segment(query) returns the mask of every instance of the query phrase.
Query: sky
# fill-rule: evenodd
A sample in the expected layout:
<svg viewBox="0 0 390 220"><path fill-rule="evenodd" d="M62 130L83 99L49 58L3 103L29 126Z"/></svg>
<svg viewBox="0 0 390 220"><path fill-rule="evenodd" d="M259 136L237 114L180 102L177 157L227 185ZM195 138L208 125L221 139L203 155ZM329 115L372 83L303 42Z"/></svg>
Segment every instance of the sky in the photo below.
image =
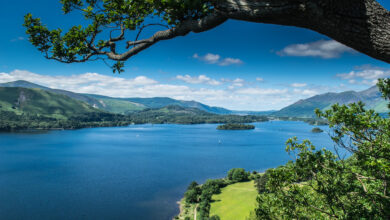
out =
<svg viewBox="0 0 390 220"><path fill-rule="evenodd" d="M0 11L0 23L2 30L0 37L0 83L18 80L25 80L53 88L69 90L74 92L98 94L116 97L169 97L182 100L194 100L213 106L223 107L234 110L251 110L256 111L277 110L305 98L328 92L340 92L350 90L360 91L373 86L378 78L390 77L390 65L357 52L332 40L325 36L309 30L299 28L237 21L231 20L212 30L197 34L191 34L156 44L126 62L125 73L113 74L111 69L102 61L77 64L65 64L45 59L39 51L29 43L23 24L23 16L28 12L39 18L50 28L60 27L65 30L75 24L85 24L83 18L77 14L63 15L59 0L2 0ZM385 8L390 9L390 3L386 0L379 1ZM151 36L153 29L144 33L143 37Z"/></svg>

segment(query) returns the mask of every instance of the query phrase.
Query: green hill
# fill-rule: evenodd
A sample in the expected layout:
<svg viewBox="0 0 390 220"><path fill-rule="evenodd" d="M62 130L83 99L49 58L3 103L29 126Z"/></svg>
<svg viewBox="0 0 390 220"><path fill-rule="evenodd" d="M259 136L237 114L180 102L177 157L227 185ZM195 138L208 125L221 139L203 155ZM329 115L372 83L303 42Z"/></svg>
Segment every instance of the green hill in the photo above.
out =
<svg viewBox="0 0 390 220"><path fill-rule="evenodd" d="M0 87L10 87L33 88L37 88L54 93L64 95L77 100L87 103L95 108L113 113L120 114L126 114L135 111L141 110L145 108L144 106L139 104L124 100L102 96L96 95L91 95L76 93L64 90L53 89L32 83L26 81L21 80L12 82L0 84Z"/></svg>
<svg viewBox="0 0 390 220"><path fill-rule="evenodd" d="M232 112L230 110L218 107L213 107L194 101L189 101L177 100L169 98L163 97L156 97L154 98L126 98L125 100L131 101L132 102L141 104L149 108L162 108L171 105L175 105L184 107L189 108L196 108L210 113L221 114L231 114Z"/></svg>
<svg viewBox="0 0 390 220"><path fill-rule="evenodd" d="M214 123L246 123L266 121L269 119L264 116L258 116L248 115L244 116L234 115L222 115L210 113L196 108L189 108L177 105L171 105L158 109L147 109L137 112L132 113L128 115L133 122L137 124L149 123L158 124L172 123L175 124L191 124Z"/></svg>
<svg viewBox="0 0 390 220"><path fill-rule="evenodd" d="M213 107L194 101L187 101L177 100L169 98L164 97L148 98L116 98L92 94L84 94L76 93L64 90L53 89L26 81L20 80L12 82L0 84L0 87L12 87L33 88L37 88L54 93L59 94L65 95L71 98L88 103L90 105L96 108L113 113L120 114L127 114L131 113L135 111L139 111L148 108L163 108L170 105L176 105L188 108L196 108L210 113L221 114L232 114L233 112L229 110L222 108L217 107Z"/></svg>
<svg viewBox="0 0 390 220"><path fill-rule="evenodd" d="M90 113L101 112L100 110L94 108L86 103L71 98L65 95L57 94L40 89L34 89L15 87L0 87L0 111L14 112L18 115L25 114L36 115L64 119L77 115Z"/></svg>
<svg viewBox="0 0 390 220"><path fill-rule="evenodd" d="M323 110L329 109L332 105L337 103L342 104L348 104L357 102L361 101L365 103L367 108L372 109L380 113L384 113L389 111L386 105L386 101L382 98L378 88L375 86L360 92L350 91L339 93L328 93L320 95L315 96L304 100L301 100L274 113L271 114L276 116L299 117L316 117L314 112L316 108Z"/></svg>
<svg viewBox="0 0 390 220"><path fill-rule="evenodd" d="M133 112L142 110L148 108L142 104L136 103L125 99L119 98L114 98L105 96L90 94L86 94L84 95L99 101L98 102L101 106L100 108L112 113L121 114L128 114Z"/></svg>

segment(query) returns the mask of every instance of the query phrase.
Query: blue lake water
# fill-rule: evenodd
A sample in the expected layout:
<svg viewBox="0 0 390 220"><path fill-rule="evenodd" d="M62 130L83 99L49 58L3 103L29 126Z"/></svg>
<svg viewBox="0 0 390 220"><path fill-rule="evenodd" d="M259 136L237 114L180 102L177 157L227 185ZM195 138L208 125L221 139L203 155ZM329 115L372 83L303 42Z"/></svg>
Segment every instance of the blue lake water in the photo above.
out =
<svg viewBox="0 0 390 220"><path fill-rule="evenodd" d="M239 167L249 170L263 171L269 168L281 165L291 159L285 151L285 143L288 138L295 136L302 140L309 139L318 147L333 147L327 133L315 134L310 132L313 126L300 122L275 122L255 123L257 129L245 131L216 131L216 125L141 125L117 128L99 128L64 131L57 131L41 134L0 134L0 219L135 219L168 220L178 213L178 207L176 203L182 196L190 182L195 180L201 183L207 179L224 177L229 169Z"/></svg>

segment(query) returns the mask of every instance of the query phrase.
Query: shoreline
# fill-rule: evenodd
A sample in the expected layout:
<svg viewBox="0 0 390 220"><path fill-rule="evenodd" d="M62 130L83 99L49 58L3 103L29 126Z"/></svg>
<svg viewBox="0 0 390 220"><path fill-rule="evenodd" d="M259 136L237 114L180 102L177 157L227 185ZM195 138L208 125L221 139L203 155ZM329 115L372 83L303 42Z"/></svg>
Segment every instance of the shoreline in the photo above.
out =
<svg viewBox="0 0 390 220"><path fill-rule="evenodd" d="M77 128L34 128L18 129L4 130L0 130L0 134L3 133L20 133L39 132L62 131L71 130L77 130L95 128L113 128L117 127L119 128L128 127L134 125L202 125L206 124L213 125L222 125L227 123L208 123L204 122L206 123L131 123L126 125L120 126L121 125L105 126L88 126ZM277 119L279 120L271 119L273 120L263 121L258 121L245 123L248 124L258 123L271 122L280 122L280 121L284 122L293 121L298 122L302 122L308 124L312 126L326 126L324 125L314 125L304 120L305 119L299 120L289 120ZM219 129L219 130L223 131L227 131L230 129ZM252 129L236 129L239 130L254 130Z"/></svg>

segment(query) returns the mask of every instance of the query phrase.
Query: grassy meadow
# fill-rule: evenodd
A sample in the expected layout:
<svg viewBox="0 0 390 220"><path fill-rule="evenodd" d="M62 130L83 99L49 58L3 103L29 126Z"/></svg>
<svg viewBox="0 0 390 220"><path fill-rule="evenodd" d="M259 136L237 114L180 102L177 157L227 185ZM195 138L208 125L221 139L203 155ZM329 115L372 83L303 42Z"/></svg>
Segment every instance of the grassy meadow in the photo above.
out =
<svg viewBox="0 0 390 220"><path fill-rule="evenodd" d="M223 220L245 220L249 216L250 212L255 210L256 204L256 198L258 194L253 181L245 182L233 184L221 189L221 193L213 196L213 202L211 203L210 216L217 215Z"/></svg>

